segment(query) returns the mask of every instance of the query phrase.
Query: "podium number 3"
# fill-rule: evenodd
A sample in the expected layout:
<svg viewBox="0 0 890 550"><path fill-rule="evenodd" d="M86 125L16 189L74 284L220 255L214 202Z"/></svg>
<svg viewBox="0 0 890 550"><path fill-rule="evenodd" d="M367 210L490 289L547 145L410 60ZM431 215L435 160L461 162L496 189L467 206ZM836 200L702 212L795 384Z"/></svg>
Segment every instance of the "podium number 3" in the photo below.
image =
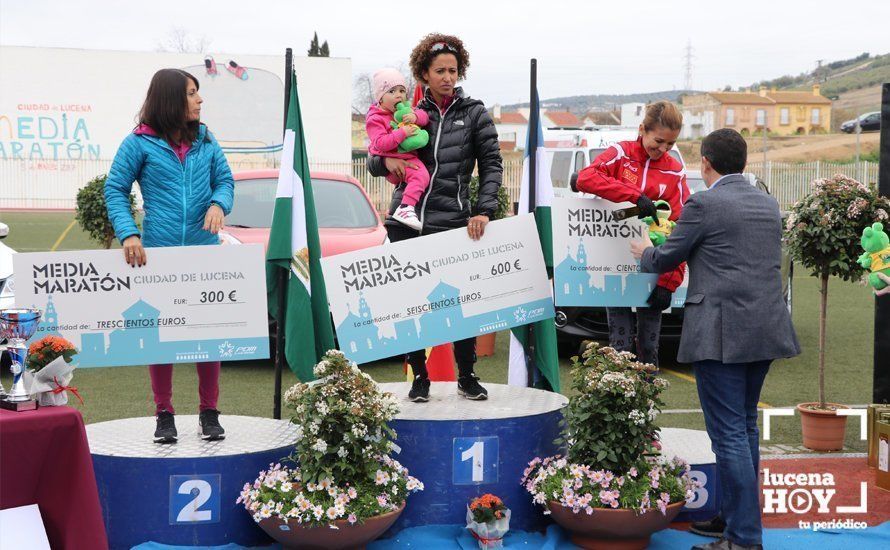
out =
<svg viewBox="0 0 890 550"><path fill-rule="evenodd" d="M484 443L481 441L476 441L470 448L462 452L461 459L463 461L472 460L472 473L471 478L473 482L482 482L484 478L484 471L483 467L484 461Z"/></svg>
<svg viewBox="0 0 890 550"><path fill-rule="evenodd" d="M210 498L212 494L212 487L207 481L199 479L192 479L181 484L177 493L185 495L192 493L195 497L181 509L176 519L177 522L195 522L210 521L212 518L212 511L208 510L200 510L201 506L205 504ZM197 489L196 493L192 492Z"/></svg>
<svg viewBox="0 0 890 550"><path fill-rule="evenodd" d="M693 498L685 504L685 508L690 510L702 508L708 503L709 493L705 487L708 481L708 477L706 473L698 470L693 470L688 474L691 479L700 485L695 489Z"/></svg>

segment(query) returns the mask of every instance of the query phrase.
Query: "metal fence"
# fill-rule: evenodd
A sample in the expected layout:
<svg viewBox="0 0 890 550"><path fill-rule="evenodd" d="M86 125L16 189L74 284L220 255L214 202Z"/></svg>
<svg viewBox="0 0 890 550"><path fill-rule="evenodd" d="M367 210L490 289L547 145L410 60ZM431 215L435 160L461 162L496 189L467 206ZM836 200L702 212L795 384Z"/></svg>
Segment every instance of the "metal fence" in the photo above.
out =
<svg viewBox="0 0 890 550"><path fill-rule="evenodd" d="M108 172L111 160L50 161L0 160L0 209L74 209L77 191L94 177ZM765 182L782 207L786 209L809 193L812 180L842 173L868 183L877 184L878 162L866 162L842 164L818 161L800 164L773 162L750 163L747 170L756 174ZM383 178L370 176L363 159L344 163L310 162L311 170L352 175L365 187L375 207L382 212L388 208L393 186ZM523 163L518 159L504 161L504 183L513 202L518 202ZM279 164L273 159L242 159L230 161L232 171L277 168Z"/></svg>
<svg viewBox="0 0 890 550"><path fill-rule="evenodd" d="M746 171L755 173L762 180L766 183L771 193L777 200L783 210L789 208L798 201L810 193L812 180L834 176L838 174L843 174L868 184L877 185L878 175L878 162L862 161L858 163L835 163L820 161L805 163L788 163L768 161L748 164Z"/></svg>

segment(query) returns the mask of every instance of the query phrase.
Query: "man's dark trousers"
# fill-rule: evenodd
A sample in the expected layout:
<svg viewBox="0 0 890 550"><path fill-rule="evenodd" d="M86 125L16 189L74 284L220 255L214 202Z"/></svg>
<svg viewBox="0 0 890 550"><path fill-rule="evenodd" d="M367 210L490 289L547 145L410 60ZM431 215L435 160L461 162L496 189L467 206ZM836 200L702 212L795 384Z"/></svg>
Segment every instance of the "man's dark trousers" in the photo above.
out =
<svg viewBox="0 0 890 550"><path fill-rule="evenodd" d="M727 525L723 536L732 543L748 546L762 544L762 530L760 505L759 456L758 404L762 387L772 361L731 364L708 360L693 363L698 392L704 415L706 427L717 462L718 480L721 492L721 514Z"/></svg>

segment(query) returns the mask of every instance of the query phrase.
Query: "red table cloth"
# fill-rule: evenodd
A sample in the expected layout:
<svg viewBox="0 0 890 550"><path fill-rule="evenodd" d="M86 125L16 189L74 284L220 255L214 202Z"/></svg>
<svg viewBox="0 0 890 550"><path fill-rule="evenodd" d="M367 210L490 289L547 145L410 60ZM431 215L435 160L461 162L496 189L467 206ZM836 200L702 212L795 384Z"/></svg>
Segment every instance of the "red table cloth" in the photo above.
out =
<svg viewBox="0 0 890 550"><path fill-rule="evenodd" d="M76 550L102 550L108 547L92 462L82 416L75 408L63 407L42 407L35 411L15 412L0 409L0 510L38 503L50 544L53 549Z"/></svg>

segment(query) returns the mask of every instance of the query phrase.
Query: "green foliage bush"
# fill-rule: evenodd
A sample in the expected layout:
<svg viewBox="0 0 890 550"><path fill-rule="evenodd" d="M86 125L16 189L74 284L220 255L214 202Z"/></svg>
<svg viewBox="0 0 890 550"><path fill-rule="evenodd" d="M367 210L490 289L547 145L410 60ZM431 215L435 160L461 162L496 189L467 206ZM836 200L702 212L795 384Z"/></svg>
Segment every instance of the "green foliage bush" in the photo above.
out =
<svg viewBox="0 0 890 550"><path fill-rule="evenodd" d="M114 228L108 216L104 194L104 187L108 175L103 174L94 178L78 191L76 198L75 218L84 232L88 234L91 239L99 243L106 249L110 249L115 237ZM136 210L134 197L131 193L129 197L130 205L130 215L135 216Z"/></svg>

